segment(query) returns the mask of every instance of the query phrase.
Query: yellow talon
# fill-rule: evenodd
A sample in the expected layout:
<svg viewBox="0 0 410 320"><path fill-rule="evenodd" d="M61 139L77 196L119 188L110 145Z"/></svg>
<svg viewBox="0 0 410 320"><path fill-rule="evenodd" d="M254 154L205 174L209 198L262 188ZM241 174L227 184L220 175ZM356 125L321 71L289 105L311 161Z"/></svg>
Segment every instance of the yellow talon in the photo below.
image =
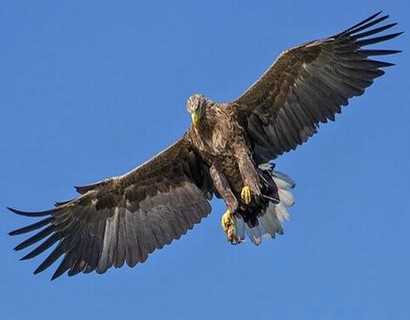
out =
<svg viewBox="0 0 410 320"><path fill-rule="evenodd" d="M235 221L229 209L227 209L225 213L223 215L221 221L222 228L226 234L227 236L227 240L231 242L232 243L234 242L236 237L235 236L236 232Z"/></svg>
<svg viewBox="0 0 410 320"><path fill-rule="evenodd" d="M248 186L244 186L241 192L241 196L242 200L245 204L249 204L251 201L251 192L249 187Z"/></svg>

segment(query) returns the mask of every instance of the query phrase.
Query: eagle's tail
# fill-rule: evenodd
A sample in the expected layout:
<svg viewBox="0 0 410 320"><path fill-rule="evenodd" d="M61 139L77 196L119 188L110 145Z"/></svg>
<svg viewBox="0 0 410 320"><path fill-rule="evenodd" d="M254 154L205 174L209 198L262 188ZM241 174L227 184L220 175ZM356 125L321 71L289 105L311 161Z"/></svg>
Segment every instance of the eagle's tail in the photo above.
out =
<svg viewBox="0 0 410 320"><path fill-rule="evenodd" d="M244 240L246 232L253 243L257 245L261 243L263 238L274 238L276 233L283 234L282 222L289 219L289 215L287 208L294 204L294 197L291 189L296 185L288 176L280 172L273 170L273 164L267 163L259 166L259 173L262 185L262 198L261 200L264 205L262 209L253 213L255 218L253 222L249 221L245 221L244 217L240 215L236 215L236 235L238 239Z"/></svg>

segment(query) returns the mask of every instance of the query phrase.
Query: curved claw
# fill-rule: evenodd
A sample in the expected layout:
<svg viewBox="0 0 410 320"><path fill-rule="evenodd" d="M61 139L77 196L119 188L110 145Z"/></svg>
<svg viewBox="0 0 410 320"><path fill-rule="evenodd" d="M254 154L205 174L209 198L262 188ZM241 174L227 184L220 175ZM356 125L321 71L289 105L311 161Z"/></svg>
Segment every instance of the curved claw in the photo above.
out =
<svg viewBox="0 0 410 320"><path fill-rule="evenodd" d="M235 219L232 213L228 208L225 213L223 215L221 221L221 225L223 230L227 236L227 240L232 244L239 244L243 242L243 240L237 236L236 231L236 226Z"/></svg>
<svg viewBox="0 0 410 320"><path fill-rule="evenodd" d="M242 200L245 204L249 204L251 201L251 192L249 186L244 186L241 192L241 196Z"/></svg>
<svg viewBox="0 0 410 320"><path fill-rule="evenodd" d="M233 218L230 210L228 208L225 213L223 215L221 221L221 225L224 232L226 233L228 241L233 242L234 242L236 230L234 218Z"/></svg>

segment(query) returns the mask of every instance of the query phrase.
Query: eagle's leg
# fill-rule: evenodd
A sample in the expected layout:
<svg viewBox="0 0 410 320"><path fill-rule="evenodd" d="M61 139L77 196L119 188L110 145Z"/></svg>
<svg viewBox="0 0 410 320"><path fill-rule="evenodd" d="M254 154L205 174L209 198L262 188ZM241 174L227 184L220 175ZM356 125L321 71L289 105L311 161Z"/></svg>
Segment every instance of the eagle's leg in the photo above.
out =
<svg viewBox="0 0 410 320"><path fill-rule="evenodd" d="M241 191L241 199L244 204L250 204L252 200L252 195L258 197L261 195L257 171L254 163L250 157L244 144L236 143L233 146L233 152L237 158L239 170L244 184L244 186Z"/></svg>
<svg viewBox="0 0 410 320"><path fill-rule="evenodd" d="M222 230L223 229L227 236L227 240L233 243L238 243L242 241L236 236L236 228L234 214L238 207L238 202L230 187L229 183L222 171L217 169L216 165L211 165L209 172L212 179L215 187L217 191L221 196L224 200L227 206L227 210L223 215L221 221Z"/></svg>

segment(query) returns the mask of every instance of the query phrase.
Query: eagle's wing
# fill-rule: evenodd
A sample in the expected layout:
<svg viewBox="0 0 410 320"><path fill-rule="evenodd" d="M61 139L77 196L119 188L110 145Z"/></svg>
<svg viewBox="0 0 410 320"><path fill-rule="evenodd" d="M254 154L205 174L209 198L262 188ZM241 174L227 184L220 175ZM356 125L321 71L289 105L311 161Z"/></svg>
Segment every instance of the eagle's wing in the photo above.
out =
<svg viewBox="0 0 410 320"><path fill-rule="evenodd" d="M45 217L41 221L11 232L11 236L36 231L34 235L17 246L16 251L44 241L21 259L28 259L36 256L57 243L56 247L34 272L38 273L47 268L63 255L63 258L52 278L53 279L68 271L68 275L74 275L80 272L90 272L94 270L103 274L110 266L120 267L126 262L130 267L146 260L149 254L183 235L211 211L209 200L212 196L212 186L207 168L193 151L189 142L183 138L141 166L120 177L114 177L89 186L77 187L77 191L83 195L73 200L57 204L54 209L41 212L25 212L14 209L9 209L18 214L31 217Z"/></svg>
<svg viewBox="0 0 410 320"><path fill-rule="evenodd" d="M401 33L394 33L383 35L377 35L397 24L395 23L377 26L389 16L380 16L380 12L354 26L334 36L321 40L316 40L289 50L281 54L278 58L262 77L258 80L234 102L238 116L245 118L248 134L253 143L255 159L258 163L269 161L287 151L294 149L305 141L316 132L320 123L325 123L329 120L334 120L335 114L341 112L341 106L347 105L349 98L363 94L365 88L371 85L374 79L384 74L380 68L391 66L391 63L373 60L368 57L393 54L400 51L395 50L363 49L363 47L392 39Z"/></svg>

